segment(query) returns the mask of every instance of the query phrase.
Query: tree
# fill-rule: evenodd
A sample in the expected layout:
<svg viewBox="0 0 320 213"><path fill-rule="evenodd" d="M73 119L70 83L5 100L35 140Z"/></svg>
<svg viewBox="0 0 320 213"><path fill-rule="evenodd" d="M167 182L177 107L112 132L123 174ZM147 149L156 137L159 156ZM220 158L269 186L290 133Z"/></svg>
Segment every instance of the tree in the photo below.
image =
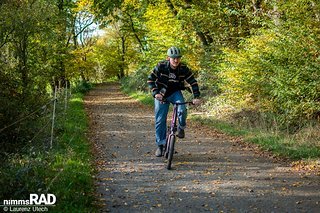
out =
<svg viewBox="0 0 320 213"><path fill-rule="evenodd" d="M14 1L1 1L0 8L1 15L0 36L0 79L2 83L0 86L0 98L1 102L0 111L0 122L1 126L5 126L18 118L31 112L38 106L41 106L50 99L52 90L49 89L49 85L63 85L72 78L79 79L80 72L75 72L68 70L73 58L72 52L78 44L72 42L76 41L81 41L81 46L90 46L93 41L90 36L86 40L84 35L88 32L86 25L81 27L80 31L75 31L74 28L79 26L74 21L75 14L85 14L76 12L77 3L81 1L65 0L58 0L54 1L44 0L36 0L32 1L24 0ZM28 127L23 128L18 125L17 128L2 134L1 136L7 137L9 141L17 140L17 135L28 135L27 131ZM90 48L84 47L81 59L86 62L87 55ZM85 70L80 70L83 72L88 72L90 65L84 63ZM81 35L83 39L74 39ZM20 139L27 140L27 137L20 137ZM24 128L27 133L22 133ZM53 77L55 81L53 84Z"/></svg>
<svg viewBox="0 0 320 213"><path fill-rule="evenodd" d="M54 24L55 16L55 7L48 1L42 0L36 1L9 1L2 4L0 8L1 14L1 22L0 31L2 35L5 35L1 41L0 52L0 76L2 83L0 87L0 97L1 101L0 112L0 125L4 126L11 123L21 116L28 113L38 106L44 103L48 100L49 96L46 86L51 80L52 69L49 56L53 53L51 48L56 38L51 29ZM17 127L9 130L0 136L8 139L4 141L13 141L17 140L19 135L23 135L26 130L23 126ZM27 137L20 137L27 141Z"/></svg>
<svg viewBox="0 0 320 213"><path fill-rule="evenodd" d="M221 65L220 75L224 81L221 86L226 93L229 99L242 108L253 108L259 111L265 111L275 113L283 125L292 127L295 129L304 123L302 122L317 117L320 110L319 97L319 76L319 59L320 37L318 36L319 28L319 20L315 19L316 15L312 1L307 4L297 0L294 6L287 2L277 4L278 11L281 15L276 22L271 15L274 25L268 25L272 28L267 31L262 29L254 36L245 40L241 45L239 50L228 49L224 51L225 55L224 61ZM300 11L304 11L302 16Z"/></svg>

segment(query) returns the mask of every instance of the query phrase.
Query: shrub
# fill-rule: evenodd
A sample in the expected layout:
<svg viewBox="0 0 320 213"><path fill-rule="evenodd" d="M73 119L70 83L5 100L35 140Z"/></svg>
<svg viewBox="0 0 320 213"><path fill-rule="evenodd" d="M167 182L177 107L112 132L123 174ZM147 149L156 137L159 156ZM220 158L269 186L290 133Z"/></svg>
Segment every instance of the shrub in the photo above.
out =
<svg viewBox="0 0 320 213"><path fill-rule="evenodd" d="M142 66L134 72L132 72L129 76L122 79L122 82L121 82L125 89L129 91L138 91L147 92L149 91L147 82L147 78L151 71L151 68L150 68L146 66Z"/></svg>
<svg viewBox="0 0 320 213"><path fill-rule="evenodd" d="M310 119L319 114L320 108L320 75L319 71L320 65L320 59L318 51L320 48L320 39L313 33L312 29L305 29L298 26L282 27L280 31L262 31L257 35L248 39L243 42L239 51L228 49L224 49L225 61L220 64L220 76L222 79L221 88L234 105L243 108L251 108L261 111L268 111L278 114L280 123L284 125L296 127L300 125L302 121Z"/></svg>

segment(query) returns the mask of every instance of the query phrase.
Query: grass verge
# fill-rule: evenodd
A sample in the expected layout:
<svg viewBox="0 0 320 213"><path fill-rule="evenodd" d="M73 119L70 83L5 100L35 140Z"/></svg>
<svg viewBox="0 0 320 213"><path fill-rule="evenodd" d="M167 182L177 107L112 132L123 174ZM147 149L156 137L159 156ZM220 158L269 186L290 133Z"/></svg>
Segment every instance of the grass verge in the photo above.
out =
<svg viewBox="0 0 320 213"><path fill-rule="evenodd" d="M153 106L154 104L154 100L152 96L150 95L152 94L147 94L143 92L139 91L132 91L122 85L122 87L121 88L124 93L128 95L134 99L135 99L146 105Z"/></svg>
<svg viewBox="0 0 320 213"><path fill-rule="evenodd" d="M278 133L268 132L257 128L255 129L233 124L225 121L217 120L203 116L193 116L191 120L199 122L204 125L210 126L215 128L229 135L234 136L241 136L245 141L259 145L263 149L271 152L275 155L287 158L294 160L311 159L320 159L320 151L319 147L312 145L306 145L306 143L302 144L297 140L293 137L285 133ZM148 94L141 92L128 91L126 88L122 88L123 91L132 97L147 105L153 105L153 98Z"/></svg>
<svg viewBox="0 0 320 213"><path fill-rule="evenodd" d="M93 206L94 198L94 185L92 176L94 172L92 164L93 161L91 153L91 147L86 137L85 133L87 132L88 124L83 104L83 93L79 93L74 95L69 104L68 116L64 123L63 127L64 131L59 138L58 146L53 150L52 163L51 169L54 174L48 187L52 192L56 193L57 201L57 206L53 209L57 212L92 212L95 207Z"/></svg>
<svg viewBox="0 0 320 213"><path fill-rule="evenodd" d="M75 93L70 100L68 108L66 112L66 116L62 116L57 119L57 126L55 130L55 138L52 149L44 148L41 142L37 148L34 143L29 145L25 150L21 149L21 152L8 154L0 167L0 196L0 200L24 200L29 199L30 194L54 194L56 198L55 206L48 207L48 212L96 212L94 204L94 185L92 177L94 173L92 162L91 147L87 140L85 133L87 130L88 124L83 104L83 93Z"/></svg>
<svg viewBox="0 0 320 213"><path fill-rule="evenodd" d="M263 149L271 152L275 155L292 159L293 160L312 159L316 159L320 157L320 151L319 147L311 145L302 144L289 135L284 133L275 133L264 131L260 129L247 128L242 126L232 124L225 121L217 120L201 116L193 116L192 120L199 122L202 124L213 127L227 134L234 136L241 136L245 141L259 145Z"/></svg>

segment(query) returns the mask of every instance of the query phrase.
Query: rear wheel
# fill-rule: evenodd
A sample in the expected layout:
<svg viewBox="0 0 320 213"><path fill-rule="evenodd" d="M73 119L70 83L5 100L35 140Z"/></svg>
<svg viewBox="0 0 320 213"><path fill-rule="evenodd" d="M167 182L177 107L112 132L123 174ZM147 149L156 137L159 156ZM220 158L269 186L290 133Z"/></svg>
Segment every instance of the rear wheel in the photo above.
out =
<svg viewBox="0 0 320 213"><path fill-rule="evenodd" d="M171 165L172 163L174 151L175 139L175 135L172 135L170 138L168 147L169 151L168 149L168 156L167 169L169 170L171 169Z"/></svg>

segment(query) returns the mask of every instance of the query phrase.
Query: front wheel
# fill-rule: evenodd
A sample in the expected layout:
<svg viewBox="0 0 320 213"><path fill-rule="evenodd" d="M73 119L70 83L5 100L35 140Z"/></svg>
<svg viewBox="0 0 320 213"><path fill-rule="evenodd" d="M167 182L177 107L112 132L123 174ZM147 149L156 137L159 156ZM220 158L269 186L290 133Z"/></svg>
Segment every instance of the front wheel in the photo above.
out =
<svg viewBox="0 0 320 213"><path fill-rule="evenodd" d="M173 135L170 137L168 148L169 148L168 152L168 156L167 169L170 170L171 168L171 166L173 158L174 150L175 140L175 138L176 140L175 135Z"/></svg>

